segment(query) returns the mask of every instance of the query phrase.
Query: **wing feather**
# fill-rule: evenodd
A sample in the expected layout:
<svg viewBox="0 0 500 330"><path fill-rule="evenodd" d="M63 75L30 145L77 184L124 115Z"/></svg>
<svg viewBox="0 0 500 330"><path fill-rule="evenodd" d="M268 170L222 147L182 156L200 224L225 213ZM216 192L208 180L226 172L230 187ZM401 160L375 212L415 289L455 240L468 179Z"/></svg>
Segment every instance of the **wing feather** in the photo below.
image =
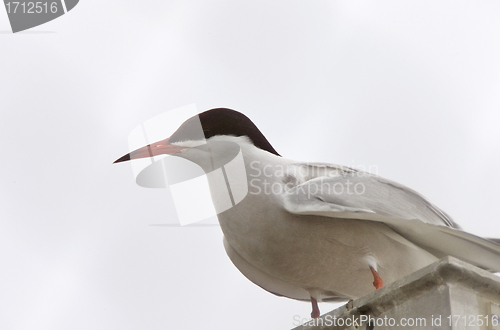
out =
<svg viewBox="0 0 500 330"><path fill-rule="evenodd" d="M289 186L283 197L283 206L289 213L347 219L353 219L383 222L407 239L438 257L449 255L454 256L477 266L496 272L500 272L500 244L462 231L458 225L448 215L415 191L402 185L369 173L352 170L346 171L341 167L329 165L322 171L314 168L319 165L299 165L309 169L308 174L298 177L294 186ZM311 175L312 171L320 175Z"/></svg>

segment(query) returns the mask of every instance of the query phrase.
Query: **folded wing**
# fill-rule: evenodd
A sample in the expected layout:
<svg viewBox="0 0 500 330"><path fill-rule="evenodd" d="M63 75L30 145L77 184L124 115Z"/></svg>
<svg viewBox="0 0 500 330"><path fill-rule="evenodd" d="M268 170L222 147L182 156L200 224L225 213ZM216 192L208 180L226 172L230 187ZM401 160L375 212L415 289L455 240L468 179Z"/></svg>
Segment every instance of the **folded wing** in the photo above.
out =
<svg viewBox="0 0 500 330"><path fill-rule="evenodd" d="M500 244L465 232L445 213L425 199L422 195L402 185L369 173L332 165L310 164L306 165L297 165L298 170L285 176L286 192L283 196L283 205L288 212L296 214L313 215L336 218L375 221L383 222L404 237L438 257L449 255L454 256L472 264L491 271L500 272Z"/></svg>

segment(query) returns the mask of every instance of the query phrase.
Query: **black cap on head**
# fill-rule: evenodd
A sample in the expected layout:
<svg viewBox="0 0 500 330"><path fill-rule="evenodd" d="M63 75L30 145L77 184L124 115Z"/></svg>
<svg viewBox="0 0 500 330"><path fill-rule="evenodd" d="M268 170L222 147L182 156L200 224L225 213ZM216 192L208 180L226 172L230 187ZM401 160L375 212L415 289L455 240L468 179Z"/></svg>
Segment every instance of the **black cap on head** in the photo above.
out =
<svg viewBox="0 0 500 330"><path fill-rule="evenodd" d="M192 128L199 124L196 116L191 118L184 122L170 138L169 143L189 140L198 140L203 138L207 139L217 135L248 136L256 147L274 154L280 156L267 140L264 136L251 120L243 114L237 111L225 108L217 108L203 112L198 115L203 131L204 136L199 132L199 136L193 136L198 130Z"/></svg>

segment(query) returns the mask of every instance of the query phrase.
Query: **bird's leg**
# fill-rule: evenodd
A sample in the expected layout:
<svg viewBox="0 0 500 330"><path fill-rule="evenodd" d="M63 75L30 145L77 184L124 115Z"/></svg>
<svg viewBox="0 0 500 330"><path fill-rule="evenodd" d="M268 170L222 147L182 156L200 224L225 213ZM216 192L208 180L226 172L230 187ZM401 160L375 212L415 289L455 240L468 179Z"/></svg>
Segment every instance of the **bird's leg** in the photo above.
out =
<svg viewBox="0 0 500 330"><path fill-rule="evenodd" d="M320 316L320 312L317 301L315 298L311 297L312 308L311 317L312 318L318 318Z"/></svg>
<svg viewBox="0 0 500 330"><path fill-rule="evenodd" d="M377 272L374 268L370 266L370 269L374 278L374 280L373 284L377 290L383 286L383 282L381 278Z"/></svg>

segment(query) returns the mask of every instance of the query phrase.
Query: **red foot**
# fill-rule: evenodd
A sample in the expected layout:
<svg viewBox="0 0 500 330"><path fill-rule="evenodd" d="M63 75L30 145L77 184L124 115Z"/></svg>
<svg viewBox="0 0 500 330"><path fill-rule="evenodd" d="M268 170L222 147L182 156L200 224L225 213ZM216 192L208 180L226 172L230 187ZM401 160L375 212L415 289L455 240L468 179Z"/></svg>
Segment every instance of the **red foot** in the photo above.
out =
<svg viewBox="0 0 500 330"><path fill-rule="evenodd" d="M311 318L318 318L320 316L320 312L316 299L315 300L312 296L311 299L312 307Z"/></svg>
<svg viewBox="0 0 500 330"><path fill-rule="evenodd" d="M374 285L377 290L383 286L383 282L381 278L377 272L374 268L370 267L370 269L373 275L374 279L373 285Z"/></svg>

